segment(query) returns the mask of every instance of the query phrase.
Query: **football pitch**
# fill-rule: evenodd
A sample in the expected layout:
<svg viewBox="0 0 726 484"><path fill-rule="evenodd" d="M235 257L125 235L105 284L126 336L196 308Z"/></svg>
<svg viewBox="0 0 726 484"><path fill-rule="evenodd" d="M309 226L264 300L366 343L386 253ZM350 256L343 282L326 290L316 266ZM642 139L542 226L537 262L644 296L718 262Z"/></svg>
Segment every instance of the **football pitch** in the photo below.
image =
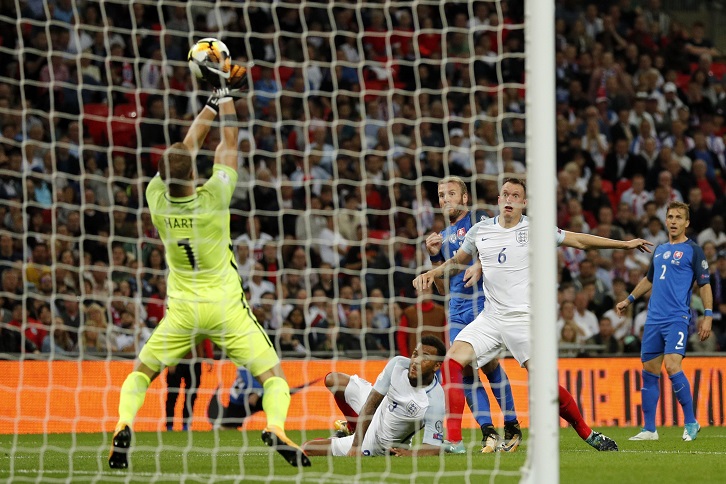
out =
<svg viewBox="0 0 726 484"><path fill-rule="evenodd" d="M515 453L479 454L478 435L472 432L464 438L470 443L467 455L447 455L442 457L312 458L312 467L299 470L290 466L261 442L259 432L211 431L201 432L136 433L134 437L129 470L111 470L106 466L111 434L67 434L0 436L0 480L7 482L112 482L165 483L300 482L333 483L344 482L439 483L478 482L517 483L526 457L526 430L524 445ZM726 427L704 427L695 442L681 442L682 428L661 428L659 442L631 442L626 439L638 432L635 428L597 428L618 442L621 452L597 452L580 440L572 429L562 429L560 439L561 483L709 483L724 482L726 472ZM305 438L327 437L329 432L305 432ZM290 431L289 435L299 443L302 439L300 432Z"/></svg>

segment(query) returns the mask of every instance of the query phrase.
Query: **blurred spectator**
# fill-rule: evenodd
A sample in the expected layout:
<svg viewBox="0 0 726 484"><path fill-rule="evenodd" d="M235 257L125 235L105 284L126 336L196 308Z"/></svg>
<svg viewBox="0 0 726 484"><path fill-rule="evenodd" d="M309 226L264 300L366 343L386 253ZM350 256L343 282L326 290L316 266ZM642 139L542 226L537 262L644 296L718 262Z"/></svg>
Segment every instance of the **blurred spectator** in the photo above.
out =
<svg viewBox="0 0 726 484"><path fill-rule="evenodd" d="M77 351L76 345L71 338L61 317L56 317L50 326L49 333L45 338L43 342L42 351L44 353L53 353L57 355L65 355Z"/></svg>
<svg viewBox="0 0 726 484"><path fill-rule="evenodd" d="M697 63L701 55L705 53L714 56L720 55L719 51L714 46L713 42L705 36L705 24L701 21L695 21L692 25L690 39L689 37L684 48L688 55L688 61L692 63Z"/></svg>
<svg viewBox="0 0 726 484"><path fill-rule="evenodd" d="M417 303L406 308L403 312L397 330L397 344L399 353L403 356L409 357L424 336L431 335L435 336L443 341L447 341L446 329L447 321L445 307L433 300L433 286L418 293Z"/></svg>
<svg viewBox="0 0 726 484"><path fill-rule="evenodd" d="M106 353L114 352L118 350L115 339L115 332L112 326L108 325L106 312L101 305L92 302L85 310L85 321L83 327L83 333L88 339L83 345L86 350L101 352Z"/></svg>
<svg viewBox="0 0 726 484"><path fill-rule="evenodd" d="M642 217L645 213L645 204L653 198L653 194L645 190L645 178L644 174L639 173L632 176L631 181L631 186L623 192L620 198L620 202L628 205L632 210L635 217L638 218Z"/></svg>
<svg viewBox="0 0 726 484"><path fill-rule="evenodd" d="M578 337L578 327L573 322L569 321L564 323L560 331L559 346L560 347L559 354L560 357L578 357L581 351L578 347L580 344Z"/></svg>
<svg viewBox="0 0 726 484"><path fill-rule="evenodd" d="M599 330L597 333L586 340L586 344L599 345L604 345L604 348L600 350L590 350L587 352L588 356L596 356L622 354L623 350L622 344L614 335L614 330L613 325L610 319L606 317L602 317L599 321Z"/></svg>
<svg viewBox="0 0 726 484"><path fill-rule="evenodd" d="M643 176L643 188L644 186L644 178L648 170L646 162L642 157L633 154L628 151L629 147L628 140L623 137L615 141L614 150L607 155L604 166L603 178L611 182L614 186L622 179L630 179L634 180L637 175Z"/></svg>
<svg viewBox="0 0 726 484"><path fill-rule="evenodd" d="M697 243L702 246L709 241L713 242L718 247L726 247L726 229L724 225L724 219L722 215L714 215L711 219L711 223L709 227L700 232L697 238Z"/></svg>
<svg viewBox="0 0 726 484"><path fill-rule="evenodd" d="M586 331L576 323L574 318L575 312L575 305L573 301L568 300L564 300L560 305L559 317L556 323L557 329L562 335L565 327L569 326L573 328L576 334L575 341L579 343L583 342L587 337ZM572 336L568 335L568 340ZM566 342L572 342L571 340Z"/></svg>

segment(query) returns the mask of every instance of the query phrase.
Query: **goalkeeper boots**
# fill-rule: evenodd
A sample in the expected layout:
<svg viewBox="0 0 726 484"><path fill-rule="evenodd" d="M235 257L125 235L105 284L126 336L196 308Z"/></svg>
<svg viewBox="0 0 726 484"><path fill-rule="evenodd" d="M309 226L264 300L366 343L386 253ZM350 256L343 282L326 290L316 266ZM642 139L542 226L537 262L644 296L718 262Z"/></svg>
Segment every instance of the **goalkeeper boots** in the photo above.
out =
<svg viewBox="0 0 726 484"><path fill-rule="evenodd" d="M697 435L700 430L700 426L697 421L692 423L685 424L684 430L682 438L683 441L692 441L696 439Z"/></svg>
<svg viewBox="0 0 726 484"><path fill-rule="evenodd" d="M498 451L505 452L515 452L522 441L522 434L520 426L517 420L510 422L505 422L504 431L505 429L504 440L499 445Z"/></svg>
<svg viewBox="0 0 726 484"><path fill-rule="evenodd" d="M499 446L502 441L501 437L496 430L493 425L483 425L481 428L483 436L481 453L493 453L497 451Z"/></svg>
<svg viewBox="0 0 726 484"><path fill-rule="evenodd" d="M599 451L618 451L618 446L614 440L598 432L593 431L592 435L585 441L594 448Z"/></svg>
<svg viewBox="0 0 726 484"><path fill-rule="evenodd" d="M291 465L295 467L310 467L311 463L308 457L303 450L288 438L283 430L277 427L271 426L264 429L261 436L265 444L273 448Z"/></svg>
<svg viewBox="0 0 726 484"><path fill-rule="evenodd" d="M350 430L348 424L346 420L337 420L334 422L335 436L336 437L340 438L344 437L349 436L353 434Z"/></svg>
<svg viewBox="0 0 726 484"><path fill-rule="evenodd" d="M125 424L119 428L117 427L112 439L112 446L108 460L110 468L115 469L126 469L128 466L128 450L130 446L132 433L129 426Z"/></svg>

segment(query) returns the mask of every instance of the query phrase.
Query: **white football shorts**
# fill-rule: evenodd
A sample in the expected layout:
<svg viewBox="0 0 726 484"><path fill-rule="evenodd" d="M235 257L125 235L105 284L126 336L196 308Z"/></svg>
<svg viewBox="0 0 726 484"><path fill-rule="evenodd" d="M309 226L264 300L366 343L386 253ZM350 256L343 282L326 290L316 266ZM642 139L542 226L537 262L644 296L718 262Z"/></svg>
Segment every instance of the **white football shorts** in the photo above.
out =
<svg viewBox="0 0 726 484"><path fill-rule="evenodd" d="M485 309L469 324L459 333L455 340L466 342L472 345L476 356L476 364L479 368L496 358L504 345L512 354L521 366L529 360L531 354L530 329L530 313L511 313L505 316L490 313Z"/></svg>

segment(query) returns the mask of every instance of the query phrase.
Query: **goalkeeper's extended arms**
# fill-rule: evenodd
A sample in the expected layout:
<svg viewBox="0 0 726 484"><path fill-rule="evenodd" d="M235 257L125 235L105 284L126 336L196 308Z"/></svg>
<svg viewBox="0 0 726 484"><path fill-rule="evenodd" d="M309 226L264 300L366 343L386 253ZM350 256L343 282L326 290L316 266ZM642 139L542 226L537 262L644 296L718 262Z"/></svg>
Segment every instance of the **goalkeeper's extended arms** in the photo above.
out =
<svg viewBox="0 0 726 484"><path fill-rule="evenodd" d="M219 104L221 125L220 130L221 139L220 143L216 149L214 163L224 165L232 168L236 170L238 165L237 141L238 137L238 131L236 109L232 98L225 97L221 99Z"/></svg>
<svg viewBox="0 0 726 484"><path fill-rule="evenodd" d="M190 150L193 159L195 158L203 143L209 131L217 113L211 109L204 108L197 116L188 131L182 143Z"/></svg>
<svg viewBox="0 0 726 484"><path fill-rule="evenodd" d="M363 442L366 433L369 427L373 417L377 409L383 400L384 396L374 389L372 389L359 415L358 421L352 445L350 450L347 456L356 456L360 454L360 448Z"/></svg>

